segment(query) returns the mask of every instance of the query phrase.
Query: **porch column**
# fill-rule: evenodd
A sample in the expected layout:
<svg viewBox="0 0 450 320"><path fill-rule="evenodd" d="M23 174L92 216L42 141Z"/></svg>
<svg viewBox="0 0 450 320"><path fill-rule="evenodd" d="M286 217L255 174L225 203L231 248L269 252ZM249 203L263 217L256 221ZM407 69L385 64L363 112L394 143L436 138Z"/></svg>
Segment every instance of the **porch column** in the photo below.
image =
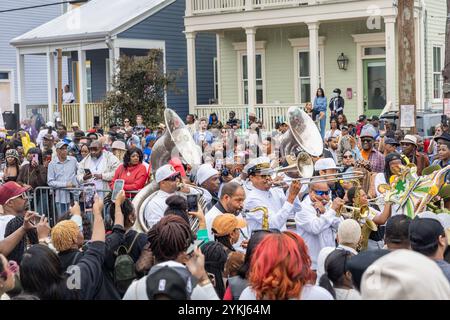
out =
<svg viewBox="0 0 450 320"><path fill-rule="evenodd" d="M54 111L54 106L56 101L55 96L55 86L56 88L55 79L55 62L54 53L49 50L48 50L46 54L47 58L47 75L48 105L48 109L49 119L51 119L53 115Z"/></svg>
<svg viewBox="0 0 450 320"><path fill-rule="evenodd" d="M396 18L395 16L391 16L387 17L384 17L385 27L386 54L386 103L392 102L392 106L391 110L397 110L396 81L397 68L396 67L396 47L395 34L396 30L395 26Z"/></svg>
<svg viewBox="0 0 450 320"><path fill-rule="evenodd" d="M187 46L188 73L188 81L189 103L189 113L192 114L194 113L195 107L197 104L197 94L196 71L196 54L195 50L196 50L195 44L196 32L186 32Z"/></svg>
<svg viewBox="0 0 450 320"><path fill-rule="evenodd" d="M85 105L87 101L86 82L86 51L80 48L78 51L78 76L79 86L78 84L79 92L79 110L80 130L87 130L86 117L86 109Z"/></svg>
<svg viewBox="0 0 450 320"><path fill-rule="evenodd" d="M20 120L26 119L27 118L26 113L26 106L25 83L25 74L24 70L25 66L24 62L24 55L20 53L20 49L17 49L16 53L17 73L18 95L17 102L19 103L20 107L20 112L19 116Z"/></svg>
<svg viewBox="0 0 450 320"><path fill-rule="evenodd" d="M255 42L256 34L256 28L247 28L245 29L247 40L246 38L247 48L247 60L248 94L248 112L255 112L256 98L256 46Z"/></svg>
<svg viewBox="0 0 450 320"><path fill-rule="evenodd" d="M318 56L319 48L319 22L308 23L309 37L309 49L310 71L310 88L311 100L315 95L316 91L319 86L319 77L320 79L319 70L319 54Z"/></svg>

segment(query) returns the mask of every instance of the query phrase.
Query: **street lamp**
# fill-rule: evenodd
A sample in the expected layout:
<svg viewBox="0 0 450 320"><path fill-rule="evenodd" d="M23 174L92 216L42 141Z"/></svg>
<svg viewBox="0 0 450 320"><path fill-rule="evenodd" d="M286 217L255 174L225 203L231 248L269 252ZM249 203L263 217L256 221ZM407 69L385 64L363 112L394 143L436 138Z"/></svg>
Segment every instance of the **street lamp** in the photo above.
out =
<svg viewBox="0 0 450 320"><path fill-rule="evenodd" d="M349 60L342 52L341 55L338 57L337 62L338 66L340 70L347 70Z"/></svg>

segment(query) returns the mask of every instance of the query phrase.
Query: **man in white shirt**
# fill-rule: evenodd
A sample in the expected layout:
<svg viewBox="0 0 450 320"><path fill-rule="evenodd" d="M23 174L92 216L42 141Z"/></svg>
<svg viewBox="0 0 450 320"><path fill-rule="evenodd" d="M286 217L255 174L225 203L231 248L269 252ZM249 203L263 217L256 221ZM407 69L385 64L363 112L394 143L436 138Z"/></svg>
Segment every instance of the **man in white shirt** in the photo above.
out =
<svg viewBox="0 0 450 320"><path fill-rule="evenodd" d="M294 204L301 187L300 183L297 181L292 182L288 192L287 198L281 188L272 188L272 182L270 166L270 159L266 157L261 157L254 160L247 170L250 182L245 183L246 189L246 199L244 205L249 234L258 229L274 229L285 230L287 220L294 215Z"/></svg>
<svg viewBox="0 0 450 320"><path fill-rule="evenodd" d="M66 84L64 88L63 99L63 103L66 104L74 103L75 101L75 97L71 91L70 92L70 88L68 84Z"/></svg>
<svg viewBox="0 0 450 320"><path fill-rule="evenodd" d="M114 176L116 170L119 166L120 162L118 158L114 156L111 152L103 151L102 143L98 140L92 142L90 146L89 145L90 154L79 163L77 174L77 179L80 184L91 182L95 184L97 190L109 190L109 183Z"/></svg>
<svg viewBox="0 0 450 320"><path fill-rule="evenodd" d="M342 199L337 198L330 204L330 188L326 182L320 182L310 185L309 194L301 204L301 210L296 212L295 219L297 232L305 241L308 247L310 256L312 261L312 269L317 271L317 260L320 250L325 247L336 247L335 239L339 224L344 219L341 217L337 217L337 212L345 203Z"/></svg>
<svg viewBox="0 0 450 320"><path fill-rule="evenodd" d="M168 206L166 203L167 198L175 194L177 190L180 179L180 173L175 170L172 165L167 164L161 167L156 171L155 176L155 182L159 184L159 189L153 197L148 203L145 208L144 212L144 216L148 226L150 228L158 222L164 215L164 213Z"/></svg>
<svg viewBox="0 0 450 320"><path fill-rule="evenodd" d="M215 206L210 209L205 215L206 224L208 235L209 240L214 240L214 236L212 230L212 226L214 219L222 214L227 213L233 214L239 218L243 218L241 211L243 210L245 198L245 192L242 186L235 182L231 182L224 184L221 193L220 199ZM241 246L242 241L249 238L247 228L242 228L240 236L239 241L234 245L235 249L242 249Z"/></svg>

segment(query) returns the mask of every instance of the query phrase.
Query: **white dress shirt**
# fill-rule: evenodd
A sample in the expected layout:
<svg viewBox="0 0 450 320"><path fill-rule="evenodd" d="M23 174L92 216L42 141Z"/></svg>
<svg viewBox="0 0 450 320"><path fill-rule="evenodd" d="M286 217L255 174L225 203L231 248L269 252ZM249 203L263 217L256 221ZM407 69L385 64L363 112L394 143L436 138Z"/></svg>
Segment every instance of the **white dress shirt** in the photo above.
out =
<svg viewBox="0 0 450 320"><path fill-rule="evenodd" d="M288 202L286 196L281 188L272 188L268 191L263 191L255 188L251 183L247 183L245 188L246 194L246 199L244 203L244 211L250 211L258 207L266 207L268 210L268 216L269 228L282 230L286 230L286 223L289 218L294 217L294 205ZM254 230L262 229L263 217L263 210L258 210L254 212L246 212L247 225L249 234ZM300 209L298 205L296 208Z"/></svg>
<svg viewBox="0 0 450 320"><path fill-rule="evenodd" d="M301 205L302 209L296 213L295 218L297 233L303 238L307 245L312 262L312 269L317 270L317 258L322 248L327 247L335 247L335 240L338 226L343 219L342 217L336 217L336 211L331 208L328 208L325 213L318 216L316 209L314 208L311 200L308 195Z"/></svg>
<svg viewBox="0 0 450 320"><path fill-rule="evenodd" d="M161 190L158 190L156 194L147 204L144 211L144 216L148 226L150 228L158 222L164 215L164 213L168 206L166 203L167 198L175 194L176 193L168 193Z"/></svg>
<svg viewBox="0 0 450 320"><path fill-rule="evenodd" d="M214 235L212 231L212 226L214 219L222 214L227 213L220 210L218 206L222 206L219 202L209 210L205 215L206 226L208 233L208 238L210 241L214 241ZM238 242L233 245L234 249L240 251L245 251L245 249L241 247L242 241L249 239L249 236L247 228L242 228L240 234L240 236ZM236 216L239 218L244 219L241 213L240 213Z"/></svg>

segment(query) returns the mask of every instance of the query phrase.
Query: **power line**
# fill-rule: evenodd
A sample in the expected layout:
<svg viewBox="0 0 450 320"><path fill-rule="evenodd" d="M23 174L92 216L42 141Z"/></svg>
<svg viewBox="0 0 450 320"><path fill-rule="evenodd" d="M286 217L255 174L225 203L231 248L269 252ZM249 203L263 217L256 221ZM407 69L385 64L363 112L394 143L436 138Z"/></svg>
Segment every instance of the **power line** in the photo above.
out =
<svg viewBox="0 0 450 320"><path fill-rule="evenodd" d="M52 3L45 4L32 6L17 8L10 9L4 10L0 10L0 13L4 13L9 12L24 10L38 8L50 6L65 4L71 4L84 3L88 1L89 0L73 0L71 1L64 1L60 2Z"/></svg>

